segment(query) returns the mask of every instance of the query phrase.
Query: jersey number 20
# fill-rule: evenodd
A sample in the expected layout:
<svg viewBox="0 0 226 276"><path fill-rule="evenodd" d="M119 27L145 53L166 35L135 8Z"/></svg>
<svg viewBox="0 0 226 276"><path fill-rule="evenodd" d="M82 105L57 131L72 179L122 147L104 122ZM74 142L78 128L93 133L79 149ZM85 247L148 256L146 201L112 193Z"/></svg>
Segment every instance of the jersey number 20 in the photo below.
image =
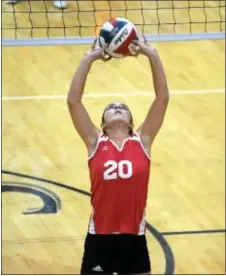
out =
<svg viewBox="0 0 226 276"><path fill-rule="evenodd" d="M104 164L104 166L106 169L104 172L104 180L111 180L120 178L123 179L127 179L131 177L133 173L132 164L130 161L126 160L121 160L121 161L117 163L116 161L110 160Z"/></svg>

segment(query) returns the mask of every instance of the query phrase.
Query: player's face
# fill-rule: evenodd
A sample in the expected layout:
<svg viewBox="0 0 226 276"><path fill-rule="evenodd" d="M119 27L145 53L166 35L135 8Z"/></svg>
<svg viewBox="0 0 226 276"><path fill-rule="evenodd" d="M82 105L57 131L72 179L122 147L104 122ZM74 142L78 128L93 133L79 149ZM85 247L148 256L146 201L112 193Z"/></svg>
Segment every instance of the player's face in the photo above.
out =
<svg viewBox="0 0 226 276"><path fill-rule="evenodd" d="M131 114L128 108L125 104L117 102L114 103L112 103L109 105L107 107L104 114L104 120L105 124L108 124L110 122L119 121L123 121L128 123L129 125L131 121Z"/></svg>

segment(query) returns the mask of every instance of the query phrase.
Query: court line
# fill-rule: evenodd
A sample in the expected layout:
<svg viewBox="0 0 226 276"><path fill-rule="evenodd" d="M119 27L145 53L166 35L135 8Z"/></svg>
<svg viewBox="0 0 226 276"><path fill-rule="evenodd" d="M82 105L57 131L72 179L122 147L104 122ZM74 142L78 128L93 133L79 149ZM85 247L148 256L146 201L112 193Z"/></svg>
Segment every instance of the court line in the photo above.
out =
<svg viewBox="0 0 226 276"><path fill-rule="evenodd" d="M11 175L20 177L30 179L47 183L52 184L59 187L64 188L68 190L71 190L84 195L86 196L90 196L91 194L88 192L78 188L70 186L51 180L40 177L38 177L26 174L15 172L10 171L6 170L2 170L1 173L8 175ZM208 229L204 230L190 230L174 231L162 232L158 232L162 235L178 235L197 234L207 234L222 233L226 233L226 229Z"/></svg>
<svg viewBox="0 0 226 276"><path fill-rule="evenodd" d="M75 191L81 194L88 196L90 196L90 193L81 189L74 187L69 186L55 181L45 179L45 178L33 176L27 175L20 173L13 172L5 170L0 171L4 174L12 175L24 178L35 180L48 183L69 190Z"/></svg>
<svg viewBox="0 0 226 276"><path fill-rule="evenodd" d="M159 231L156 230L151 224L146 221L146 226L150 233L154 236L161 246L163 250L163 252L165 259L166 263L165 266L165 273L166 275L170 275L174 274L175 268L175 261L174 254L168 242Z"/></svg>
<svg viewBox="0 0 226 276"><path fill-rule="evenodd" d="M165 236L166 235L183 235L200 234L211 234L222 233L226 233L226 229L209 229L207 230L194 230L188 231L190 230L186 231L177 231L165 232L161 232L161 234Z"/></svg>
<svg viewBox="0 0 226 276"><path fill-rule="evenodd" d="M46 238L28 239L6 240L2 240L2 243L5 244L20 244L39 243L56 243L61 242L80 241L84 241L84 236L75 236L77 237L71 236L66 236L64 237ZM200 230L190 231L186 231L176 232L178 231L172 232L158 232L159 234L164 236L169 235L175 236L180 235L186 235L193 234L197 235L204 234L221 234L226 232L226 229L215 229L211 230ZM153 235L152 231L153 231L152 227L147 221L147 229L148 227L152 234L152 235L148 233L145 235L148 237Z"/></svg>
<svg viewBox="0 0 226 276"><path fill-rule="evenodd" d="M29 239L9 240L2 240L2 243L5 244L20 244L39 243L52 243L76 241L84 241L84 236L75 236L77 237L71 236L65 236L65 237L45 238ZM204 234L221 234L226 232L226 229L214 229L212 230L197 230L193 231L169 232L158 232L159 234L164 236L169 235L175 236L180 235L186 235L193 234L197 235ZM152 227L148 222L147 224L147 228L149 228L149 230L153 231ZM146 236L148 237L153 235L153 233L151 231L152 235L146 232Z"/></svg>
<svg viewBox="0 0 226 276"><path fill-rule="evenodd" d="M84 98L89 98L93 99L98 98L119 97L144 97L154 95L154 92L150 91L142 91L138 92L129 92L103 93L92 93L84 94ZM53 95L38 95L18 96L2 96L2 100L4 101L8 101L35 100L55 100L66 99L66 92L65 94ZM225 88L219 88L217 89L211 89L191 90L174 90L170 91L171 96L172 95L189 95L210 94L221 94L225 93Z"/></svg>

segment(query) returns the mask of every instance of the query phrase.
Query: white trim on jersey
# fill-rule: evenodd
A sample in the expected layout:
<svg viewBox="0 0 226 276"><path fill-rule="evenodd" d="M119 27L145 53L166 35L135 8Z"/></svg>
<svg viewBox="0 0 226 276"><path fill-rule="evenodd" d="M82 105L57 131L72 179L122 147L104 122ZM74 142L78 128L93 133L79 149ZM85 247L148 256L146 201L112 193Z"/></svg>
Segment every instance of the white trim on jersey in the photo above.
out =
<svg viewBox="0 0 226 276"><path fill-rule="evenodd" d="M97 150L100 143L100 142L105 141L106 141L110 138L103 136L103 134L102 132L99 136L97 143L95 148L91 154L91 155L88 156L88 160L91 160L95 154Z"/></svg>
<svg viewBox="0 0 226 276"><path fill-rule="evenodd" d="M89 230L87 231L91 234L96 234L95 230L95 226L93 218L94 212L94 208L90 217L89 226Z"/></svg>
<svg viewBox="0 0 226 276"><path fill-rule="evenodd" d="M151 160L151 156L149 155L145 149L140 137L138 133L135 133L136 137L134 140L140 141L139 142L145 154L149 160Z"/></svg>
<svg viewBox="0 0 226 276"><path fill-rule="evenodd" d="M143 216L143 217L141 221L138 235L144 235L145 233L146 224L145 217L145 210Z"/></svg>
<svg viewBox="0 0 226 276"><path fill-rule="evenodd" d="M121 152L124 148L125 144L128 140L132 140L137 141L139 142L143 150L143 151L149 160L151 160L151 158L149 154L146 151L142 143L140 136L139 137L138 133L135 133L134 136L130 137L130 136L125 139L124 140L120 149L117 144L113 141L108 138L110 137L104 136L103 137L103 133L101 133L98 139L96 146L94 150L91 154L92 155L88 156L88 160L91 160L94 156L99 146L100 142L105 141L110 141L117 149L117 150Z"/></svg>
<svg viewBox="0 0 226 276"><path fill-rule="evenodd" d="M117 144L113 141L108 138L111 143L117 148L117 150L121 152L124 148L125 143L129 140L130 137L129 137L125 139L124 140L122 144L120 149Z"/></svg>

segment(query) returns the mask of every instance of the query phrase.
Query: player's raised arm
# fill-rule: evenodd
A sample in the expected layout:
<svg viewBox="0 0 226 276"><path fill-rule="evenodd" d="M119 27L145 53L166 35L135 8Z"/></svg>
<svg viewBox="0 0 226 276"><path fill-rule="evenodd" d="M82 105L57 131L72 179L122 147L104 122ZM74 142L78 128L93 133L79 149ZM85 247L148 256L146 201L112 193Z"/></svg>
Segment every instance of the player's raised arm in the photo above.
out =
<svg viewBox="0 0 226 276"><path fill-rule="evenodd" d="M81 137L89 150L94 146L94 148L100 131L93 123L85 107L82 102L82 98L86 82L87 76L90 70L92 63L96 60L100 59L104 59L103 54L103 49L94 49L94 44L92 50L90 51L84 56L79 65L72 80L67 99L68 106L74 126L78 133Z"/></svg>
<svg viewBox="0 0 226 276"><path fill-rule="evenodd" d="M169 94L167 82L165 72L159 55L156 49L151 46L146 44L142 44L139 42L135 42L138 46L140 54L141 53L148 57L152 73L155 95L155 99L151 105L147 115L144 121L141 125L137 130L141 137L147 148L150 148L153 142L156 135L160 129L164 120L165 115L169 100Z"/></svg>

